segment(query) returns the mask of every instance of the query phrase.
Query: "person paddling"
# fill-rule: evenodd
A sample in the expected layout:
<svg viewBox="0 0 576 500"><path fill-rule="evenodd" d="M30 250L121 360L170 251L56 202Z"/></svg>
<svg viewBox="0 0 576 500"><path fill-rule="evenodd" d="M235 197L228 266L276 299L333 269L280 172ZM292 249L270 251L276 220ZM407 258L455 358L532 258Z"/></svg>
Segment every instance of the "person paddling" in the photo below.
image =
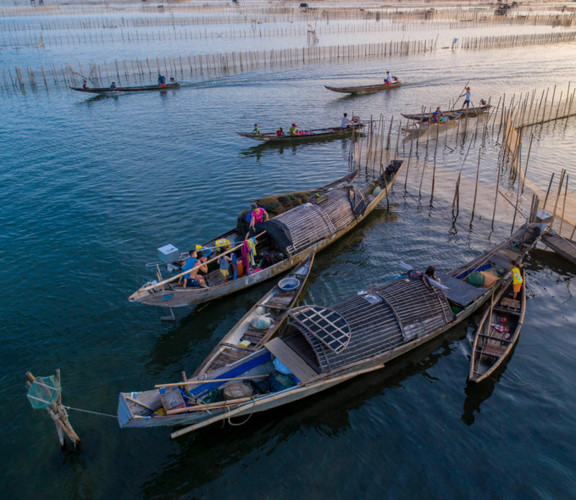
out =
<svg viewBox="0 0 576 500"><path fill-rule="evenodd" d="M465 99L463 105L461 109L463 110L465 107L468 112L471 100L471 94L470 87L466 87L466 88L465 92L461 95L458 97L465 97Z"/></svg>

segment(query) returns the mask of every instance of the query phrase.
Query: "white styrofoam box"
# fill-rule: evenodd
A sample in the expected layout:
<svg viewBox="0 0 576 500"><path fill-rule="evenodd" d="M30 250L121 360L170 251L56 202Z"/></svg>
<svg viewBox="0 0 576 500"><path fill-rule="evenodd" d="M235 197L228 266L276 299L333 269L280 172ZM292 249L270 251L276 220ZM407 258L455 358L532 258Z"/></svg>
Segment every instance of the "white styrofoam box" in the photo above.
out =
<svg viewBox="0 0 576 500"><path fill-rule="evenodd" d="M161 261L168 264L174 262L178 260L180 255L179 249L171 244L158 248L158 256Z"/></svg>

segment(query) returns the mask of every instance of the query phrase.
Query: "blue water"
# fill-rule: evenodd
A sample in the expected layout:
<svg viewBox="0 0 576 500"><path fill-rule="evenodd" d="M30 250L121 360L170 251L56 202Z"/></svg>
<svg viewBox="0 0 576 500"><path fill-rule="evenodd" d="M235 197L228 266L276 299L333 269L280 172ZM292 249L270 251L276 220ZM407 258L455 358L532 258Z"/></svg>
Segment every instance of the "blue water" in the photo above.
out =
<svg viewBox="0 0 576 500"><path fill-rule="evenodd" d="M206 81L169 93L90 98L66 90L21 94L3 94L0 108L6 118L0 132L0 269L2 336L0 379L3 495L18 498L202 497L273 498L374 498L571 498L576 487L573 416L576 345L574 334L576 269L540 249L527 263L529 302L523 332L513 356L498 380L480 389L466 388L470 332L465 325L387 367L308 400L253 417L242 427L215 426L171 442L168 429L120 431L114 418L70 411L71 421L83 441L80 454L61 453L50 418L31 409L24 395L25 371L44 376L62 369L64 404L114 415L119 391L140 390L178 379L183 368L189 373L270 285L266 284L197 309L178 310L176 324L160 323L161 311L127 302L128 295L154 275L145 265L156 260L156 248L171 243L184 250L230 228L252 197L316 187L348 173L349 140L284 147L262 147L233 133L250 130L256 121L264 132L295 122L304 129L337 124L343 112L377 118L449 103L469 81L477 100L555 86L565 90L574 72L575 46L571 45L460 53L441 52L417 57L251 73ZM462 200L461 216L453 225L450 197L438 195L432 209L426 196L419 200L417 168L411 169L405 194L402 179L395 187L389 214L384 204L361 226L318 256L302 301L327 306L398 272L398 260L448 271L508 236L511 220L503 217L491 229L491 212L483 212L469 229L470 200ZM534 140L528 177L545 191L550 174L565 167L572 177L576 135L573 119L540 127ZM322 85L368 83L379 79L387 68L407 82L398 90L357 98L337 97ZM494 183L500 148L492 136L484 146L482 178ZM457 171L469 145L439 153L438 166ZM465 176L474 177L478 144L465 163Z"/></svg>

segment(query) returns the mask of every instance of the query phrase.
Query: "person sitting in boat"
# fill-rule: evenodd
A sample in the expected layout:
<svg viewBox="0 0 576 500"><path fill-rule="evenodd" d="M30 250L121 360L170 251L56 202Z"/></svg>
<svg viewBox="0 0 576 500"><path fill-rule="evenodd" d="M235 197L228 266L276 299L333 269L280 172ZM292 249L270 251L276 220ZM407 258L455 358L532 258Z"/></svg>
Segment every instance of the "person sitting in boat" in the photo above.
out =
<svg viewBox="0 0 576 500"><path fill-rule="evenodd" d="M158 86L161 87L166 87L166 78L164 75L160 74L158 76Z"/></svg>
<svg viewBox="0 0 576 500"><path fill-rule="evenodd" d="M252 203L251 207L252 209L250 216L250 223L248 232L245 238L246 240L250 237L254 237L256 234L255 229L255 225L268 220L269 216L265 209L261 207L259 207L256 203Z"/></svg>
<svg viewBox="0 0 576 500"><path fill-rule="evenodd" d="M116 89L116 83L114 82L112 82L110 86L111 89Z"/></svg>
<svg viewBox="0 0 576 500"><path fill-rule="evenodd" d="M341 124L340 128L342 129L346 129L350 127L352 122L348 119L348 117L347 113L344 113L342 118L341 120Z"/></svg>
<svg viewBox="0 0 576 500"><path fill-rule="evenodd" d="M175 84L176 82L175 83L175 79L174 77L170 77L170 84Z"/></svg>
<svg viewBox="0 0 576 500"><path fill-rule="evenodd" d="M435 111L432 113L432 117L430 119L430 123L432 124L441 122L441 118L444 116L439 107L437 107Z"/></svg>
<svg viewBox="0 0 576 500"><path fill-rule="evenodd" d="M183 268L184 273L179 282L179 284L183 284L184 287L206 287L206 283L203 277L198 275L198 272L208 273L207 265L203 263L208 259L196 250L190 250L188 258Z"/></svg>
<svg viewBox="0 0 576 500"><path fill-rule="evenodd" d="M256 135L260 135L260 131L258 125L256 124L254 124L254 128L252 132L252 134Z"/></svg>
<svg viewBox="0 0 576 500"><path fill-rule="evenodd" d="M229 254L227 255L222 255L218 258L219 268L220 266L220 271L224 278L224 281L228 279L230 273L230 269L232 258ZM220 249L221 253L224 253L226 250L226 246Z"/></svg>
<svg viewBox="0 0 576 500"><path fill-rule="evenodd" d="M289 134L292 135L299 135L300 133L296 124L294 123L293 122L289 130Z"/></svg>
<svg viewBox="0 0 576 500"><path fill-rule="evenodd" d="M89 88L87 84L87 82L85 79L83 82L83 89L87 89Z"/></svg>
<svg viewBox="0 0 576 500"><path fill-rule="evenodd" d="M513 283L513 300L516 300L518 294L521 290L522 285L523 281L521 272L520 271L520 264L516 261L510 261L510 267L512 275Z"/></svg>
<svg viewBox="0 0 576 500"><path fill-rule="evenodd" d="M285 136L285 134L282 127L279 127L276 132L276 136Z"/></svg>
<svg viewBox="0 0 576 500"><path fill-rule="evenodd" d="M387 85L391 85L392 81L392 76L391 76L389 71L387 71L386 74L384 81L385 84Z"/></svg>

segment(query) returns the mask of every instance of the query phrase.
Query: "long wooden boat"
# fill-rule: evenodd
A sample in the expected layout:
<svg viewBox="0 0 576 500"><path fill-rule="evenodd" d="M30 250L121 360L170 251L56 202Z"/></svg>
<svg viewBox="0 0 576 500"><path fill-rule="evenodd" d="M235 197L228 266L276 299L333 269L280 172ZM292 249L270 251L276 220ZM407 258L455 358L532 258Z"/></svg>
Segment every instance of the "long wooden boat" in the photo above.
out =
<svg viewBox="0 0 576 500"><path fill-rule="evenodd" d="M168 279L146 283L129 297L129 301L163 307L182 307L205 302L242 290L292 269L309 255L312 251L319 252L356 227L381 201L393 185L402 166L404 160L393 160L382 175L374 181L354 184L350 184L350 179L356 179L357 171L315 193L302 203L256 226L257 239L256 250L261 261L257 272L246 273L236 279L223 281L220 269L211 270L205 277L208 286L204 288L187 288L177 285L182 272ZM228 240L233 245L232 252L239 253L247 230L235 228L205 243L203 248L217 248L217 240ZM186 261L185 253L172 265L181 269ZM215 266L217 258L208 261L209 265Z"/></svg>
<svg viewBox="0 0 576 500"><path fill-rule="evenodd" d="M445 274L437 273L447 289L443 291L426 285L420 278L397 277L330 307L311 305L296 308L289 313L290 321L280 336L271 340L261 349L240 360L198 377L171 384L161 384L149 391L121 393L119 397L118 420L121 427L149 427L185 424L190 425L171 434L175 437L219 421L263 411L310 396L364 373L383 368L389 361L408 352L437 337L462 321L480 308L499 285L508 268L510 258L520 261L537 243L544 228L541 224L530 224L518 231L497 247L464 266Z"/></svg>
<svg viewBox="0 0 576 500"><path fill-rule="evenodd" d="M282 325L287 317L289 311L295 303L302 291L312 268L315 252L311 252L308 257L297 266L285 277L279 280L274 287L257 302L225 336L194 373L193 377L197 378L201 375L215 370L240 359L260 349L267 341L271 339ZM262 328L258 328L258 322L263 323Z"/></svg>
<svg viewBox="0 0 576 500"><path fill-rule="evenodd" d="M315 129L307 131L301 134L291 135L277 136L274 132L270 133L262 133L257 135L252 133L236 132L241 136L263 142L274 143L299 142L305 142L317 140L327 140L351 136L356 131L365 127L365 125L360 123L345 129L337 127L320 129Z"/></svg>
<svg viewBox="0 0 576 500"><path fill-rule="evenodd" d="M180 83L169 83L162 87L158 85L141 86L123 87L109 88L111 87L95 88L69 87L72 90L80 92L98 94L106 94L124 92L132 92L155 91L161 91L175 89L180 88Z"/></svg>
<svg viewBox="0 0 576 500"><path fill-rule="evenodd" d="M488 111L492 106L488 104L487 105L476 107L472 107L468 109L455 109L446 111L442 111L444 116L452 116L458 114L464 116L475 117ZM410 120L413 120L421 122L425 122L429 121L432 116L432 112L428 113L406 114L402 113L402 116Z"/></svg>
<svg viewBox="0 0 576 500"><path fill-rule="evenodd" d="M403 131L408 132L424 132L430 130L441 129L449 128L451 124L463 116L457 113L449 116L444 116L445 120L444 121L431 123L430 121L419 122L415 122L402 128Z"/></svg>
<svg viewBox="0 0 576 500"><path fill-rule="evenodd" d="M325 85L325 88L331 91L340 93L353 94L365 94L370 93L397 88L402 85L402 81L397 81L390 84L380 84L359 86L341 87L334 87Z"/></svg>
<svg viewBox="0 0 576 500"><path fill-rule="evenodd" d="M522 271L523 283L518 299L513 299L513 286L511 278L495 297L492 305L486 310L476 331L472 351L468 381L478 383L484 380L494 373L510 355L518 340L524 319L526 306L526 288L525 273Z"/></svg>
<svg viewBox="0 0 576 500"><path fill-rule="evenodd" d="M576 266L576 242L563 237L559 234L549 230L542 238L543 243L563 258Z"/></svg>

